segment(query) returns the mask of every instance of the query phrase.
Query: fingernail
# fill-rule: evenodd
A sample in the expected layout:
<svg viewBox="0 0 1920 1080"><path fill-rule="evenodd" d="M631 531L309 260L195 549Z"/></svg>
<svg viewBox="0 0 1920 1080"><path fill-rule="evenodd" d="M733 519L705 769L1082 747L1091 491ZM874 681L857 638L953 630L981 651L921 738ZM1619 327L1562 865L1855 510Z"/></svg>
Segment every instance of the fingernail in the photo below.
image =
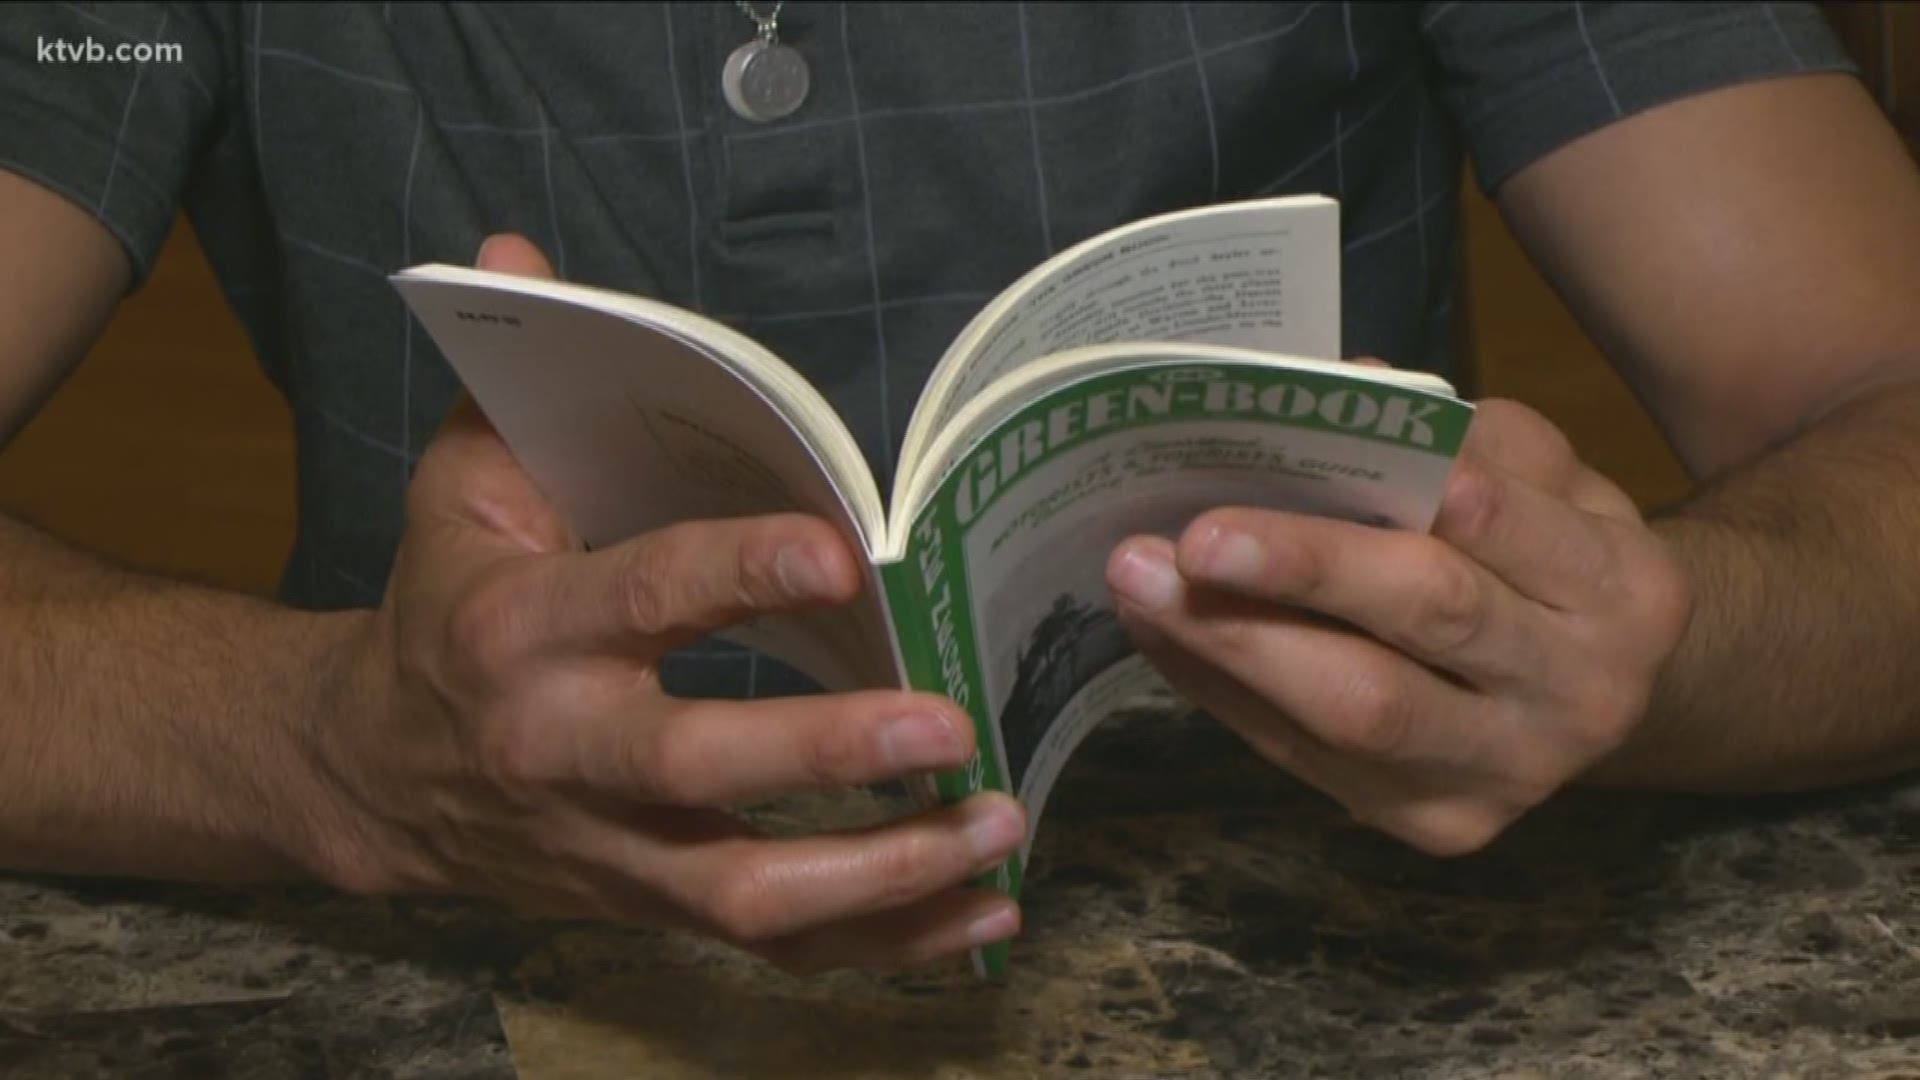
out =
<svg viewBox="0 0 1920 1080"><path fill-rule="evenodd" d="M1243 585L1254 584L1265 562L1265 553L1260 543L1247 533L1217 527L1205 541L1198 571L1208 578L1225 583Z"/></svg>
<svg viewBox="0 0 1920 1080"><path fill-rule="evenodd" d="M972 803L968 810L969 817L964 827L964 837L975 857L976 864L983 866L996 865L1016 848L1024 836L1024 819L1016 808L1001 798Z"/></svg>
<svg viewBox="0 0 1920 1080"><path fill-rule="evenodd" d="M802 599L815 598L828 599L836 592L823 567L802 545L783 547L776 555L774 568L783 588L793 597Z"/></svg>
<svg viewBox="0 0 1920 1080"><path fill-rule="evenodd" d="M894 769L922 769L957 766L964 760L963 745L951 722L942 715L934 713L909 715L892 719L881 729L880 742L883 759Z"/></svg>
<svg viewBox="0 0 1920 1080"><path fill-rule="evenodd" d="M976 947L994 943L1009 938L1015 934L1019 927L1019 912L1015 905L1008 903L998 905L989 912L977 918L967 926L966 934L969 944Z"/></svg>
<svg viewBox="0 0 1920 1080"><path fill-rule="evenodd" d="M1123 553L1116 569L1116 586L1132 603L1149 610L1158 610L1171 604L1180 592L1177 572L1169 559L1156 548L1132 546Z"/></svg>

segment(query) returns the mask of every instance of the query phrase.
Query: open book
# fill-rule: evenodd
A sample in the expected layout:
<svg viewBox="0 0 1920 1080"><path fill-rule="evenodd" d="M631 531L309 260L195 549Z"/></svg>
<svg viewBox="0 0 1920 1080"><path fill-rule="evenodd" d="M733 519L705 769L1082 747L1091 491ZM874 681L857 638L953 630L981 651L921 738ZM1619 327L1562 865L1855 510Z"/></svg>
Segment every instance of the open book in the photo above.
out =
<svg viewBox="0 0 1920 1080"><path fill-rule="evenodd" d="M1437 377L1341 363L1338 206L1324 197L1287 197L1182 211L1115 229L1058 254L1007 288L967 325L931 374L908 425L891 494L884 497L846 424L799 372L742 334L677 307L597 289L431 264L395 274L396 287L530 475L588 544L606 545L677 521L798 510L833 521L869 558L869 588L845 608L757 620L725 636L788 662L830 689L906 686L949 695L974 718L980 751L969 767L926 780L927 797L954 801L987 787L1016 793L1037 829L1048 792L1066 759L1092 726L1151 681L1113 613L1103 569L1112 547L1130 534L1176 535L1198 512L1224 505L1282 508L1397 528L1427 530L1473 411ZM1033 834L990 881L1017 896ZM1005 945L975 955L982 972L1003 970Z"/></svg>

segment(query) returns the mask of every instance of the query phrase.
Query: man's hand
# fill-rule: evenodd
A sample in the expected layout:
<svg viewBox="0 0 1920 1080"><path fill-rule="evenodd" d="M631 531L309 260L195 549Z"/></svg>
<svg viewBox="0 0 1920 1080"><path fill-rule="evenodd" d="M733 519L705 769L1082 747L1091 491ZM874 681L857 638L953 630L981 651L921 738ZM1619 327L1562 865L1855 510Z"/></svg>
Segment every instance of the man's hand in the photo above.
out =
<svg viewBox="0 0 1920 1080"><path fill-rule="evenodd" d="M1277 512L1227 508L1197 517L1175 545L1158 538L1134 538L1116 549L1107 568L1123 622L1172 684L1244 737L1257 751L1343 803L1358 818L1438 856L1471 852L1619 746L1641 718L1660 667L1677 645L1692 610L1689 589L1675 562L1623 492L1581 463L1557 428L1522 405L1482 402L1430 536Z"/></svg>
<svg viewBox="0 0 1920 1080"><path fill-rule="evenodd" d="M798 515L679 525L600 552L584 553L486 422L464 402L423 458L409 495L408 526L384 606L357 648L350 707L312 741L329 796L312 821L317 869L332 883L360 892L456 892L492 895L527 910L680 926L722 938L792 968L919 963L1014 934L1019 912L1003 895L959 886L1005 859L1024 834L1024 815L1012 799L991 795L868 831L779 841L758 837L725 808L783 792L884 780L964 764L974 747L970 721L948 700L897 691L749 702L676 700L662 690L656 664L667 651L754 615L850 601L863 580L852 552L827 523ZM523 239L496 236L482 251L482 267L549 276L544 258Z"/></svg>

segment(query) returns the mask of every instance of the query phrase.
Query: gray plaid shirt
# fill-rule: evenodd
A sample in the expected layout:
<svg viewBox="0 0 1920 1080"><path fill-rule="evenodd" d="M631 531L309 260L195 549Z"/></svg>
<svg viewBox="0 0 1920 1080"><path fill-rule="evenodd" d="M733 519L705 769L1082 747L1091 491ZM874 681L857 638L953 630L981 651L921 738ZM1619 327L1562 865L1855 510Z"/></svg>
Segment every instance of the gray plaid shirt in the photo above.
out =
<svg viewBox="0 0 1920 1080"><path fill-rule="evenodd" d="M796 115L764 126L737 119L722 102L720 65L754 26L729 1L579 6L463 4L182 5L146 3L9 7L0 25L0 165L49 186L100 217L144 276L181 207L190 212L227 295L297 419L301 522L283 593L308 607L375 604L399 536L404 485L457 386L384 277L413 262L469 262L487 233L520 230L543 246L567 278L663 298L728 320L801 367L850 421L887 488L893 449L928 369L957 329L994 293L1049 253L1127 220L1177 207L1282 192L1324 192L1343 200L1345 341L1349 350L1446 373L1462 143L1488 189L1547 151L1623 115L1729 82L1848 65L1812 7L1780 4L1170 3L786 4L779 28L812 64L814 91ZM726 649L695 649L669 669L669 685L689 693L767 693L797 688L794 674ZM65 63L43 59L49 41L181 44L184 63Z"/></svg>

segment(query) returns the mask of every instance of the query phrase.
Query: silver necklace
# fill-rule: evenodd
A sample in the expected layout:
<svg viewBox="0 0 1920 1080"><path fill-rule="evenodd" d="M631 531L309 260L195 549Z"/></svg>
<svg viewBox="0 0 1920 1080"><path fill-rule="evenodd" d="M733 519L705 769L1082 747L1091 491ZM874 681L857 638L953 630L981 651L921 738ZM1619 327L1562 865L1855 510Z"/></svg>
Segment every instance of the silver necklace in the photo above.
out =
<svg viewBox="0 0 1920 1080"><path fill-rule="evenodd" d="M743 0L736 0L736 5L757 27L756 37L735 49L727 59L722 74L722 88L727 103L737 115L752 122L769 122L791 115L805 100L810 88L810 73L804 57L796 50L779 42L777 20L786 0L777 0L763 16L758 6Z"/></svg>

